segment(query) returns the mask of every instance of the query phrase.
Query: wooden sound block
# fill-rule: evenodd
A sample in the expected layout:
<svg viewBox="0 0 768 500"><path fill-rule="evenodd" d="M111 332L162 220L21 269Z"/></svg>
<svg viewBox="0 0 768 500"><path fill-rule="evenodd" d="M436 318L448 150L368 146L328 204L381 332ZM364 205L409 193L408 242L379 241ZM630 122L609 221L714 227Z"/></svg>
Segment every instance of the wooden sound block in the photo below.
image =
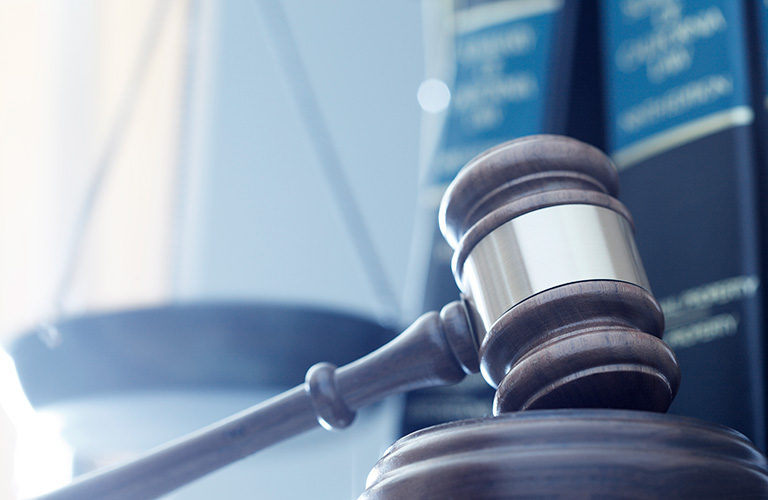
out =
<svg viewBox="0 0 768 500"><path fill-rule="evenodd" d="M688 418L655 413L617 410L547 410L506 414L499 417L455 422L429 428L404 437L393 445L370 473L366 489L359 500L388 500L408 498L469 500L502 499L657 499L680 500L725 499L768 499L768 461L743 435L724 427Z"/></svg>

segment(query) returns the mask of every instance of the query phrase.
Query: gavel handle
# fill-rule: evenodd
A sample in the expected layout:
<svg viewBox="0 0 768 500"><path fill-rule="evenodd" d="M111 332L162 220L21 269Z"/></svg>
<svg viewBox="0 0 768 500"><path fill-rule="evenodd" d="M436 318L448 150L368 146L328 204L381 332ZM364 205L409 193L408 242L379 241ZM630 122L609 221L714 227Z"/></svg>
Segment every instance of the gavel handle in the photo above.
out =
<svg viewBox="0 0 768 500"><path fill-rule="evenodd" d="M38 498L38 500L146 500L156 498L220 468L320 424L329 429L342 429L352 422L355 410L389 396L413 390L459 382L466 374L478 371L477 349L466 301L448 303L440 312L426 313L395 339L367 356L337 369L328 363L319 363L308 370L305 383L230 417L155 449L132 461L81 476L67 486Z"/></svg>

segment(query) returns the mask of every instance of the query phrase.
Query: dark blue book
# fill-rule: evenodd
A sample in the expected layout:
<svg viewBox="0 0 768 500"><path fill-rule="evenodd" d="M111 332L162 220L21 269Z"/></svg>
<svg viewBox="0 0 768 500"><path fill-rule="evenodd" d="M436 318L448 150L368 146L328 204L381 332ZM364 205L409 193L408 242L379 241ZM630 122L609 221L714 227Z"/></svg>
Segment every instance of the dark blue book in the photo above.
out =
<svg viewBox="0 0 768 500"><path fill-rule="evenodd" d="M473 1L456 1L445 26L452 26L452 31L445 34L450 43L454 72L450 83L451 99L438 145L420 188L429 229L416 237L424 239L426 263L421 266L425 276L418 288L423 290L422 310L437 310L460 295L451 272L452 249L445 242L437 227L437 209L441 194L463 165L476 155L497 144L521 136L545 132L564 133L566 128L571 59L579 2L531 0ZM494 392L478 374L455 387L415 392L409 395L406 404L404 433L438 423L490 414Z"/></svg>
<svg viewBox="0 0 768 500"><path fill-rule="evenodd" d="M752 67L752 97L753 107L756 113L755 122L755 141L757 145L757 183L762 187L768 186L768 3L761 1L745 1L746 16L748 21L749 44ZM768 198L765 194L759 193L759 211L761 223L761 244L763 249L768 248ZM768 278L768 257L764 256L762 263L762 282L765 283ZM763 311L768 310L768 294L762 293ZM768 343L764 341L764 347L763 359L768 361ZM768 383L765 388L768 392ZM768 442L768 430L766 439Z"/></svg>
<svg viewBox="0 0 768 500"><path fill-rule="evenodd" d="M637 241L653 291L662 304L666 320L665 341L677 352L683 376L681 388L670 411L720 423L741 431L765 450L765 429L760 219L759 215L754 111L751 105L746 16L742 2L727 0L657 2L605 0L601 3L607 147L620 172L622 190L620 197L635 217Z"/></svg>

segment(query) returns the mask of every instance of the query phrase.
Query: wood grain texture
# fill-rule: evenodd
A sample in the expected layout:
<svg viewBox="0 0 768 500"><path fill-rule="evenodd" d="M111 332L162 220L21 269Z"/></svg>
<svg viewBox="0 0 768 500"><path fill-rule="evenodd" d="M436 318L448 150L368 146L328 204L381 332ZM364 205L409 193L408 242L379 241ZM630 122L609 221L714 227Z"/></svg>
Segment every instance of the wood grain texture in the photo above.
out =
<svg viewBox="0 0 768 500"><path fill-rule="evenodd" d="M501 144L477 156L462 169L447 190L440 207L440 219L442 232L453 247L466 231L489 213L514 201L547 191L564 190L589 191L602 193L615 197L618 192L618 174L609 159L599 150L582 142L567 137L550 135L539 135L525 137Z"/></svg>
<svg viewBox="0 0 768 500"><path fill-rule="evenodd" d="M720 426L682 417L654 413L617 410L552 410L515 413L492 418L449 423L414 433L395 443L370 473L366 490L359 500L387 500L407 498L468 500L513 499L600 499L629 500L666 499L677 500L730 499L751 500L768 498L768 464L764 456L741 434Z"/></svg>
<svg viewBox="0 0 768 500"><path fill-rule="evenodd" d="M484 374L499 384L494 405L495 412L550 408L621 408L664 412L668 409L679 386L681 376L673 351L660 340L663 330L663 314L656 300L644 289L628 283L604 281L594 281L565 285L534 296L508 311L493 327L485 338L480 350Z"/></svg>

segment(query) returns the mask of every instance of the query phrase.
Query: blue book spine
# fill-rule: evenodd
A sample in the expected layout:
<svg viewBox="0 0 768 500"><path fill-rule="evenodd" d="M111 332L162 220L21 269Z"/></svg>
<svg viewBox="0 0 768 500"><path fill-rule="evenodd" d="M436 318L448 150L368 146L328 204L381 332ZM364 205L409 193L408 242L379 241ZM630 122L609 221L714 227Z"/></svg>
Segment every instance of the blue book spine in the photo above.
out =
<svg viewBox="0 0 768 500"><path fill-rule="evenodd" d="M732 0L618 1L605 0L601 3L607 147L619 170L622 184L621 198L635 217L638 244L655 295L660 299L667 323L665 340L677 352L684 379L671 411L727 425L748 435L759 447L765 447L765 422L763 370L761 253L753 128L755 116L750 95L750 72L744 4Z"/></svg>
<svg viewBox="0 0 768 500"><path fill-rule="evenodd" d="M451 101L441 143L433 161L427 183L444 188L467 161L484 150L508 139L543 131L547 119L546 100L551 82L549 64L553 57L553 41L559 13L563 7L562 1L506 1L502 2L485 2L454 11L454 46L455 76L451 85Z"/></svg>
<svg viewBox="0 0 768 500"><path fill-rule="evenodd" d="M558 64L562 51L572 46L563 39L571 36L571 18L565 14L577 3L566 4L561 1L505 1L470 2L467 6L457 6L453 16L453 57L455 66L453 80L450 84L451 100L439 143L423 181L421 190L433 218L434 238L430 241L431 255L424 291L424 310L436 309L455 298L458 292L450 271L451 251L437 230L436 211L441 194L462 167L473 157L498 143L529 134L564 131L566 117L555 101L562 93L562 71L567 65ZM552 78L557 72L559 80Z"/></svg>

